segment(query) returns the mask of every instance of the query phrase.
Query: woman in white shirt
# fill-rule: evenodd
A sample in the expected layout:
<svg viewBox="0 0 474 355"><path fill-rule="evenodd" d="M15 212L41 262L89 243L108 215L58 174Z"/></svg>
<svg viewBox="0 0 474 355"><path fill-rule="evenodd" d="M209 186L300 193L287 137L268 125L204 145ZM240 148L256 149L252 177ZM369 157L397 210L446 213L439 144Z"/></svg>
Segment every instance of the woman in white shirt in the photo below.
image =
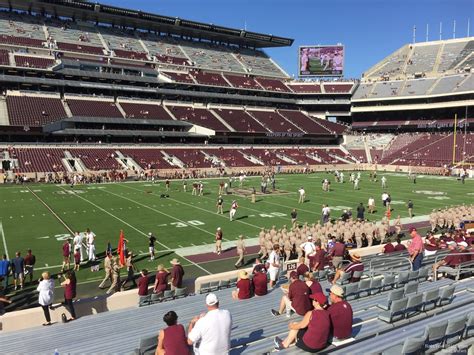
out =
<svg viewBox="0 0 474 355"><path fill-rule="evenodd" d="M39 284L37 290L39 293L39 301L38 301L42 308L47 322L42 325L47 326L51 325L51 321L49 309L53 303L54 295L54 280L50 278L49 272L42 272L42 279L39 280Z"/></svg>

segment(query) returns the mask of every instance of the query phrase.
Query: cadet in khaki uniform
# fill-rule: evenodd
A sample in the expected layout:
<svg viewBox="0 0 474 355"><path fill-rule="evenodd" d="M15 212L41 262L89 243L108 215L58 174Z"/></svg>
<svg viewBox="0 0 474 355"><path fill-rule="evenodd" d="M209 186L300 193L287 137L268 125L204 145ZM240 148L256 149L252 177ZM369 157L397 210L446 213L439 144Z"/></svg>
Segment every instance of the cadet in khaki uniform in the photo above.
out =
<svg viewBox="0 0 474 355"><path fill-rule="evenodd" d="M236 243L237 254L239 257L239 258L235 264L235 268L237 268L244 265L244 259L245 249L244 236L240 234L239 238Z"/></svg>

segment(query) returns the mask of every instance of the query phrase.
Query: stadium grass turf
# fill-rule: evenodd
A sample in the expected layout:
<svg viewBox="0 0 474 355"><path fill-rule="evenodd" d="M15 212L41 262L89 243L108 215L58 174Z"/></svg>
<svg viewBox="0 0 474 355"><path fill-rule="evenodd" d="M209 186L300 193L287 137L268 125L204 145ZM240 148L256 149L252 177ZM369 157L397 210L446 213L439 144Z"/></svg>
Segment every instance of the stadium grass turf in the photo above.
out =
<svg viewBox="0 0 474 355"><path fill-rule="evenodd" d="M428 215L433 209L447 206L474 203L474 181L469 180L463 185L457 179L432 176L419 176L416 185L403 174L378 173L379 182L369 182L368 173L363 172L359 190L355 191L349 181L349 172L345 172L345 184L335 183L333 175L324 172L307 175L276 175L277 189L287 193L258 196L257 203L252 204L249 197L230 195L224 196L224 215L217 215L215 206L220 179L204 179L204 196L191 196L191 181L188 182L188 193L182 192L182 181L171 181L171 191L167 192L163 183L134 182L75 186L76 187L39 184L18 186L6 185L0 187L0 201L2 205L0 212L0 251L2 255L7 249L10 259L18 249L24 255L27 249L31 248L37 259L35 279L40 276L40 271L45 270L55 273L59 271L62 260L62 245L64 238L70 236L70 230L83 231L89 227L96 235L96 252L103 255L108 240L116 248L121 228L129 242L128 246L136 255L137 269L145 268L155 270L157 264L162 263L167 267L171 258L180 257L173 253L175 249L209 244L207 252L213 251L214 234L217 227L222 227L225 240L234 240L241 234L255 238L262 227L290 225L290 213L293 208L298 209L298 221L313 223L320 219L322 203L330 204L333 219L339 217L343 209L352 208L354 212L360 201L366 205L370 195L375 198L378 211L373 215L365 215L372 220L382 219L381 196L383 191L380 181L382 174L387 177L387 191L392 195L392 218L408 216L406 201L413 199L415 216ZM182 258L187 278L233 269L234 259L196 265ZM93 272L85 265L78 273L78 280L87 295L96 293L97 282L93 281L103 277L103 271ZM147 233L152 231L158 238L157 250L159 258L150 263L146 254L148 250ZM229 222L228 211L233 198L237 200L239 207L235 221ZM259 191L260 177L248 177L242 187L249 190L253 185ZM304 204L298 204L297 191L302 185L305 189L307 198ZM331 180L331 192L322 192L321 181L327 177ZM168 194L170 198L161 198L160 194ZM234 181L233 187L238 186L238 181Z"/></svg>

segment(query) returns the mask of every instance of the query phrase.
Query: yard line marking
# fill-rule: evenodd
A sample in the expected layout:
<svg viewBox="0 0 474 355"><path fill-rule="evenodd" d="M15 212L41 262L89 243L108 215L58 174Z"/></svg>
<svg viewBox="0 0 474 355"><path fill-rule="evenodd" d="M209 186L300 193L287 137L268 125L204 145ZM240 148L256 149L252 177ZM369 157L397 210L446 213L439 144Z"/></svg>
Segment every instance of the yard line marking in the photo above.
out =
<svg viewBox="0 0 474 355"><path fill-rule="evenodd" d="M1 220L0 221L0 233L2 234L2 238L4 247L5 255L6 255L8 260L10 260L10 259L7 246L5 235L3 227L3 224Z"/></svg>
<svg viewBox="0 0 474 355"><path fill-rule="evenodd" d="M120 221L141 234L148 238L148 234L138 229L120 218L112 214L101 207L92 202L77 194L74 195L77 196L77 197L91 204L97 208L108 214L112 217ZM209 275L213 274L207 270L199 265L184 257L182 257L186 260L199 268L205 272ZM138 204L140 204L126 197L123 197L119 195L105 190L100 190L102 191L116 196L120 198L125 199ZM171 251L172 249L169 248L165 245L164 244L157 241L157 245L158 243L166 249ZM142 206L149 208L153 210L155 210L145 205ZM64 188L60 186L58 187L64 190ZM210 232L205 231L209 234ZM195 227L199 229L201 228Z"/></svg>
<svg viewBox="0 0 474 355"><path fill-rule="evenodd" d="M109 191L102 191L111 194L120 198L125 199L131 202L142 206L146 208L161 214L177 221L184 223L186 223L186 222L180 219L166 213L153 208L149 206L136 201L127 197L124 197ZM199 227L190 225L190 227L192 227L206 233L211 235L214 236L214 233L208 231Z"/></svg>
<svg viewBox="0 0 474 355"><path fill-rule="evenodd" d="M176 202L180 204L186 205L193 208L198 209L216 216L215 212L207 210L203 208L196 206L171 198L168 198L171 200ZM252 224L242 221L238 219L236 219L233 221L248 225L252 227L260 229L263 228L263 227ZM131 187L125 186L122 184L119 185L127 188L139 191L141 191L141 190ZM229 218L223 215L216 215L227 219ZM157 196L156 194L152 193L152 195ZM213 233L207 232L208 233L214 235ZM149 207L147 207L151 209L153 208ZM201 228L195 227L199 229Z"/></svg>
<svg viewBox="0 0 474 355"><path fill-rule="evenodd" d="M60 218L58 214L56 214L52 208L48 205L33 191L28 187L26 187L38 200L39 201L43 204L64 227L72 234L70 235L74 235L74 231Z"/></svg>

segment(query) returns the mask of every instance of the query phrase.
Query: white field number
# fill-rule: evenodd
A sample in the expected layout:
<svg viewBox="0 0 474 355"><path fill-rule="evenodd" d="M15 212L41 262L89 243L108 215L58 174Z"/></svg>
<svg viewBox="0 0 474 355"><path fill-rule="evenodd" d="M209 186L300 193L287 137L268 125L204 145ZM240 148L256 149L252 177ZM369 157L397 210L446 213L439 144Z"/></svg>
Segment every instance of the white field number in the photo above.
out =
<svg viewBox="0 0 474 355"><path fill-rule="evenodd" d="M283 217L288 216L284 213L276 212L272 212L270 213L265 213L259 214L260 217L265 218Z"/></svg>
<svg viewBox="0 0 474 355"><path fill-rule="evenodd" d="M180 228L192 226L200 226L205 224L204 222L196 220L189 220L191 221L181 222L173 222L169 224L172 225L178 228Z"/></svg>

